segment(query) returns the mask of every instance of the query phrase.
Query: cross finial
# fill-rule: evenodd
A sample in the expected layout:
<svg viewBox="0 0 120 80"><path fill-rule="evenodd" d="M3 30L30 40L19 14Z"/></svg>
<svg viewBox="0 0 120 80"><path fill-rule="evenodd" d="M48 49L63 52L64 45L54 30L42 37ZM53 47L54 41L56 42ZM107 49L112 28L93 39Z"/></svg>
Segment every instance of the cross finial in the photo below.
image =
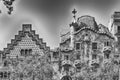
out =
<svg viewBox="0 0 120 80"><path fill-rule="evenodd" d="M71 12L75 15L77 12L75 8L74 7L74 10Z"/></svg>
<svg viewBox="0 0 120 80"><path fill-rule="evenodd" d="M75 8L74 9L72 12L74 16L73 17L75 21L76 19L76 15L75 15L77 12Z"/></svg>

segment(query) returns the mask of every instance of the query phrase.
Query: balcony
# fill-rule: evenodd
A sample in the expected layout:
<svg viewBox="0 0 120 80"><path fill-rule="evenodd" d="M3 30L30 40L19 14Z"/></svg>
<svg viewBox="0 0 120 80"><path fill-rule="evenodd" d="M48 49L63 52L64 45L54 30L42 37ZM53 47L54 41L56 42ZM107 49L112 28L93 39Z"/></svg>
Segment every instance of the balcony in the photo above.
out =
<svg viewBox="0 0 120 80"><path fill-rule="evenodd" d="M62 66L67 65L65 64L72 65L72 62L69 60L63 60L62 62Z"/></svg>
<svg viewBox="0 0 120 80"><path fill-rule="evenodd" d="M103 53L111 53L111 49L112 50L111 46L105 46L103 50Z"/></svg>

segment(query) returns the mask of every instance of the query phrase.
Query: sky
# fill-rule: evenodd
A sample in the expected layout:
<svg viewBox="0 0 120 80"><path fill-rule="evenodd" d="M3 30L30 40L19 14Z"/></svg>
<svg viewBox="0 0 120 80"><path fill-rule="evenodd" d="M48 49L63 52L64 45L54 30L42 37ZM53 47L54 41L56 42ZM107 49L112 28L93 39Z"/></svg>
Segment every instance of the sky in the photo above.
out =
<svg viewBox="0 0 120 80"><path fill-rule="evenodd" d="M18 31L22 29L22 27L21 25L25 23L29 23L33 25L32 26L33 30L36 30L36 34L39 34L39 37L44 39L42 40L47 43L47 46L50 46L51 50L52 49L59 46L60 38L60 34L63 33L67 32L69 28L69 25L72 21L73 20L72 13L71 13L74 8L76 8L77 12L76 16L79 17L85 15L89 15L95 17L97 24L101 24L100 23L106 26L108 26L108 25L110 18L114 11L120 11L120 0L16 0L16 1L13 6L14 6L14 10L12 14L13 15L8 15L7 12L7 10L4 5L3 6L1 2L0 4L0 8L3 12L4 13L0 14L0 50L3 50L3 48L7 47L7 43L10 43L12 38L13 40L14 38L14 36L18 34Z"/></svg>

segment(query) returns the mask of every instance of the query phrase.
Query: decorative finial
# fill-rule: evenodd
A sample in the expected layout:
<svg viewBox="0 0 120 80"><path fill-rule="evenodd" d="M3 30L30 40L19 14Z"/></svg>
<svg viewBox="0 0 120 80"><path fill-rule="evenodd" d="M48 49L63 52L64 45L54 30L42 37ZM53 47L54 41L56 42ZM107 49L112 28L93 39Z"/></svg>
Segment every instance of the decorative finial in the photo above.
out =
<svg viewBox="0 0 120 80"><path fill-rule="evenodd" d="M72 12L74 16L73 15L74 21L75 23L76 19L76 14L77 12L75 8L74 9Z"/></svg>

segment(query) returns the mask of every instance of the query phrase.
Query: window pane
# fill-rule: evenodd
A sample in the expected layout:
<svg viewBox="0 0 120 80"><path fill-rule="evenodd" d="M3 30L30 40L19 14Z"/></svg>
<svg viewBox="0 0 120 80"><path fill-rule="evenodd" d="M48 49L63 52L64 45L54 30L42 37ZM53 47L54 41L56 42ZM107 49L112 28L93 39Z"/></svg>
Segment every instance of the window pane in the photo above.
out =
<svg viewBox="0 0 120 80"><path fill-rule="evenodd" d="M77 55L77 59L80 59L80 55Z"/></svg>
<svg viewBox="0 0 120 80"><path fill-rule="evenodd" d="M29 54L33 53L32 52L32 49L29 49Z"/></svg>
<svg viewBox="0 0 120 80"><path fill-rule="evenodd" d="M104 46L110 46L110 42L109 41L105 41L107 42L104 42Z"/></svg>
<svg viewBox="0 0 120 80"><path fill-rule="evenodd" d="M28 52L27 48L26 50L25 48L25 56L27 56Z"/></svg>
<svg viewBox="0 0 120 80"><path fill-rule="evenodd" d="M24 56L24 51L25 50L21 49L21 56Z"/></svg>
<svg viewBox="0 0 120 80"><path fill-rule="evenodd" d="M120 37L118 37L118 45L120 45Z"/></svg>
<svg viewBox="0 0 120 80"><path fill-rule="evenodd" d="M64 55L64 59L67 60L69 59L69 56L68 55Z"/></svg>
<svg viewBox="0 0 120 80"><path fill-rule="evenodd" d="M96 59L97 57L97 55L96 54L92 54L92 59Z"/></svg>
<svg viewBox="0 0 120 80"><path fill-rule="evenodd" d="M120 33L120 26L118 26L118 33Z"/></svg>
<svg viewBox="0 0 120 80"><path fill-rule="evenodd" d="M0 72L0 78L2 78L2 72Z"/></svg>
<svg viewBox="0 0 120 80"><path fill-rule="evenodd" d="M53 56L54 58L58 58L58 53L57 52L53 52Z"/></svg>
<svg viewBox="0 0 120 80"><path fill-rule="evenodd" d="M1 78L3 78L3 72L1 72Z"/></svg>
<svg viewBox="0 0 120 80"><path fill-rule="evenodd" d="M110 54L106 53L104 54L105 58L109 59L109 55Z"/></svg>
<svg viewBox="0 0 120 80"><path fill-rule="evenodd" d="M10 78L10 72L8 72L8 78Z"/></svg>
<svg viewBox="0 0 120 80"><path fill-rule="evenodd" d="M79 50L80 48L80 43L76 43L76 50Z"/></svg>
<svg viewBox="0 0 120 80"><path fill-rule="evenodd" d="M7 72L4 72L4 78L7 78Z"/></svg>
<svg viewBox="0 0 120 80"><path fill-rule="evenodd" d="M93 43L92 44L92 49L97 49L97 43L95 42Z"/></svg>
<svg viewBox="0 0 120 80"><path fill-rule="evenodd" d="M8 66L7 63L7 61L4 61L4 66Z"/></svg>

